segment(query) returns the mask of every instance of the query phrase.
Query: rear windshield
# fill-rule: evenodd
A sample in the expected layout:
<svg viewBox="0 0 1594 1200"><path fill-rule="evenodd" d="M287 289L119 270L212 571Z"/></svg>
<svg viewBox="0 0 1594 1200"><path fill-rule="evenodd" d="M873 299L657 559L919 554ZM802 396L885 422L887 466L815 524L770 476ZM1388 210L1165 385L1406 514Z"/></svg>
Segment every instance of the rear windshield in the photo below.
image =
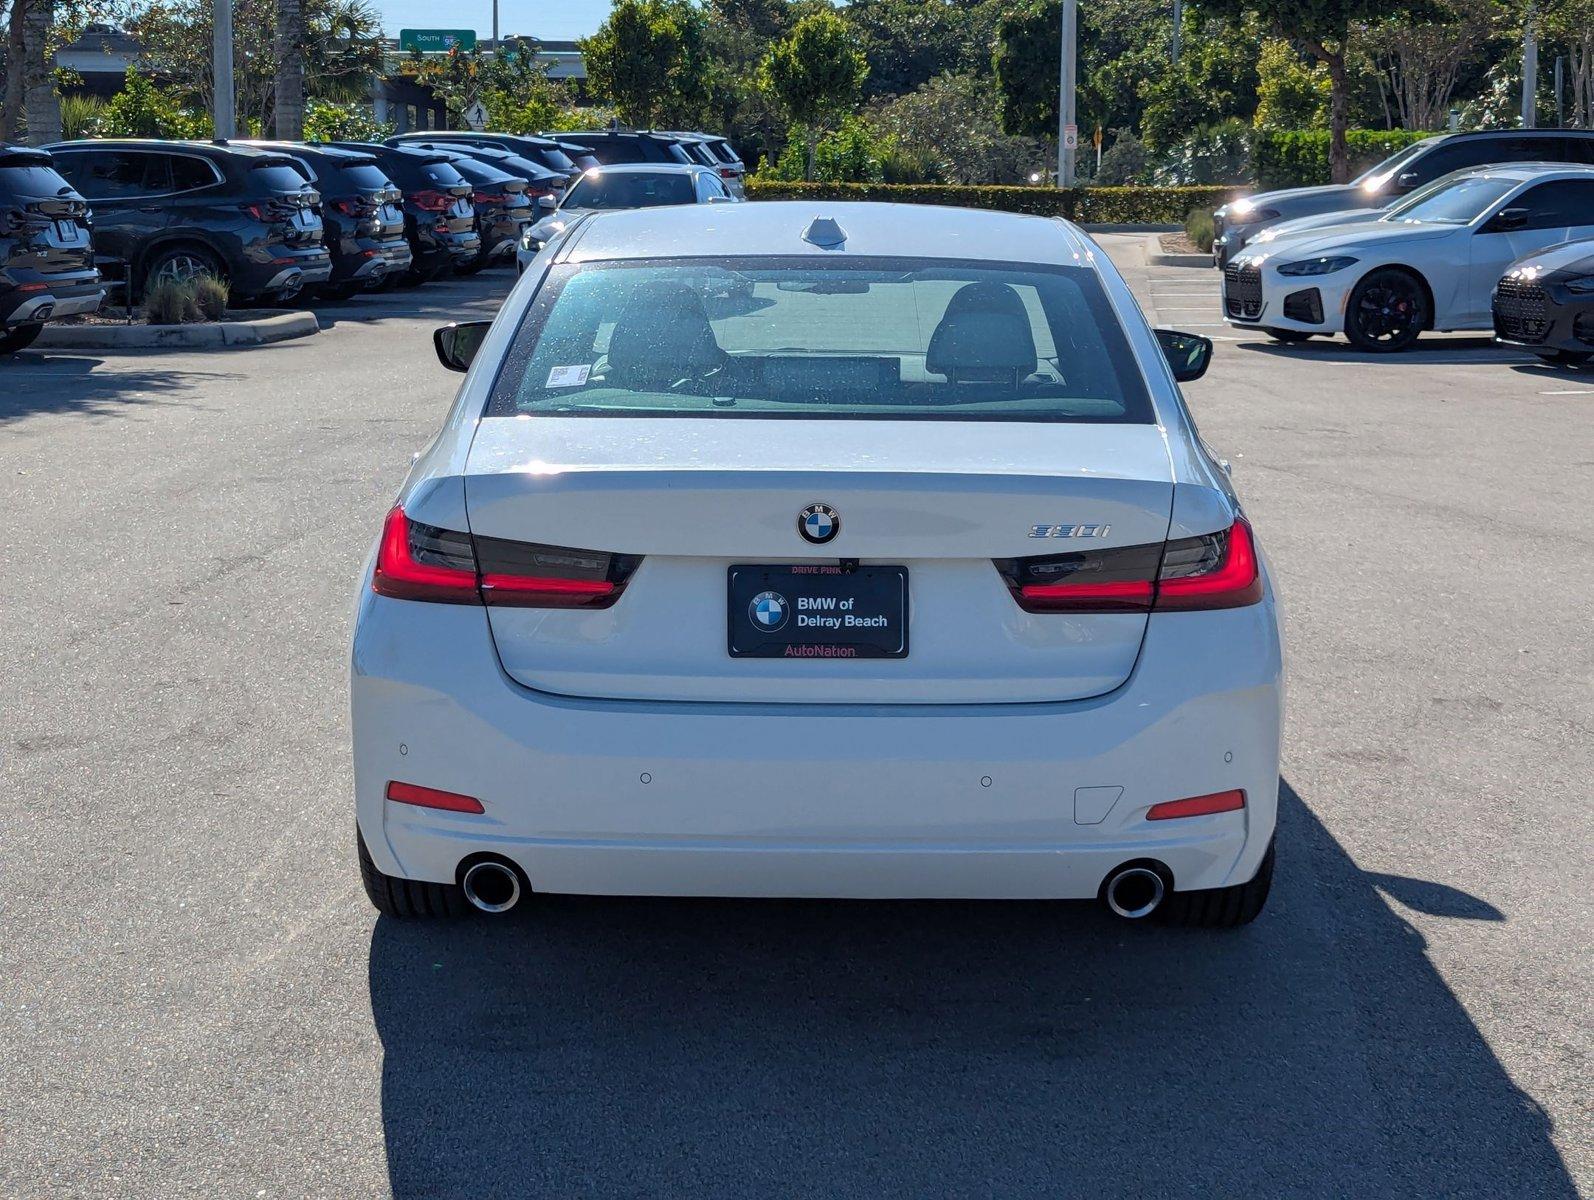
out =
<svg viewBox="0 0 1594 1200"><path fill-rule="evenodd" d="M363 191L371 191L389 188L391 184L383 170L373 163L339 167L335 177L338 184L349 189Z"/></svg>
<svg viewBox="0 0 1594 1200"><path fill-rule="evenodd" d="M577 209L610 210L695 203L695 192L692 179L688 175L621 172L620 173L583 175L571 188L563 202L564 207Z"/></svg>
<svg viewBox="0 0 1594 1200"><path fill-rule="evenodd" d="M255 193L270 192L298 192L306 186L306 176L292 164L285 162L277 162L250 167L248 174L248 185Z"/></svg>
<svg viewBox="0 0 1594 1200"><path fill-rule="evenodd" d="M427 181L432 184L439 187L448 187L466 184L466 180L452 164L447 162L425 163L420 171Z"/></svg>
<svg viewBox="0 0 1594 1200"><path fill-rule="evenodd" d="M491 417L556 416L871 419L1150 423L1155 419L1137 364L1095 272L1087 268L913 259L860 258L848 261L772 258L610 262L555 265L528 312L497 380L486 414Z"/></svg>
<svg viewBox="0 0 1594 1200"><path fill-rule="evenodd" d="M30 199L52 199L71 190L65 179L48 165L0 165L0 196Z"/></svg>
<svg viewBox="0 0 1594 1200"><path fill-rule="evenodd" d="M575 166L574 162L563 150L556 146L538 146L535 150L537 159L547 168L560 173L567 174L573 170Z"/></svg>

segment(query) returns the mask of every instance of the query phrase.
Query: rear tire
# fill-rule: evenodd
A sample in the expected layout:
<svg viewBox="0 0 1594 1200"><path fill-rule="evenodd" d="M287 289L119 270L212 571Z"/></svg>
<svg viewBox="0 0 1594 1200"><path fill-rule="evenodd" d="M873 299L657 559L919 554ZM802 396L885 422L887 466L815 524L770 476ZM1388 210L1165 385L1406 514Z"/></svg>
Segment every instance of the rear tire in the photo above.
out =
<svg viewBox="0 0 1594 1200"><path fill-rule="evenodd" d="M1254 877L1246 883L1222 888L1171 893L1157 914L1165 923L1179 926L1205 928L1234 928L1248 924L1261 913L1270 892L1275 862L1275 843L1271 843Z"/></svg>
<svg viewBox="0 0 1594 1200"><path fill-rule="evenodd" d="M1279 342L1289 344L1304 342L1310 339L1313 335L1307 332L1271 327L1263 327L1263 331L1272 339Z"/></svg>
<svg viewBox="0 0 1594 1200"><path fill-rule="evenodd" d="M27 348L37 339L44 327L43 322L20 325L0 333L0 354L9 355Z"/></svg>
<svg viewBox="0 0 1594 1200"><path fill-rule="evenodd" d="M1345 312L1345 331L1348 338L1357 348L1367 352L1388 353L1406 350L1415 343L1423 330L1428 327L1431 316L1426 292L1421 282L1408 271L1396 268L1381 268L1372 271L1356 285L1349 297Z"/></svg>
<svg viewBox="0 0 1594 1200"><path fill-rule="evenodd" d="M224 282L229 281L219 259L205 247L184 244L161 249L148 261L141 289L141 295L158 279L169 278L188 282L202 274L208 274Z"/></svg>
<svg viewBox="0 0 1594 1200"><path fill-rule="evenodd" d="M458 885L409 880L387 875L375 866L361 834L357 828L357 848L362 884L371 904L383 915L403 919L465 916L471 909Z"/></svg>

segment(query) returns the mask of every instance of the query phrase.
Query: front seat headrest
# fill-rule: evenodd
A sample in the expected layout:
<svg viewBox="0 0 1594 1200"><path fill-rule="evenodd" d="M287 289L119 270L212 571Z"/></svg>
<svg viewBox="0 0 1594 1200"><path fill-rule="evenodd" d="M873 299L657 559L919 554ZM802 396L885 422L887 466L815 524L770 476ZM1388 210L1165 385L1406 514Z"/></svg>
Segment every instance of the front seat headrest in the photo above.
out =
<svg viewBox="0 0 1594 1200"><path fill-rule="evenodd" d="M698 292L684 285L654 285L642 288L626 302L613 329L607 351L609 378L623 386L637 388L664 387L686 378L696 378L724 364L727 356L718 344Z"/></svg>
<svg viewBox="0 0 1594 1200"><path fill-rule="evenodd" d="M953 383L988 382L1016 384L1036 371L1037 355L1029 314L1017 292L1007 284L979 282L965 285L952 297L926 348L926 370L944 376Z"/></svg>

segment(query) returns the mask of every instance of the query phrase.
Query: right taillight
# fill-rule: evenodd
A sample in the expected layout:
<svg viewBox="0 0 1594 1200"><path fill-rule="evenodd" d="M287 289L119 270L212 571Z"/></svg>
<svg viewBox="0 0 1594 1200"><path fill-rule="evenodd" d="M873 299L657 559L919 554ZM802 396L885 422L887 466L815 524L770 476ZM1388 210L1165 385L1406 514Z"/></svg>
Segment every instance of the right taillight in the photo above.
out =
<svg viewBox="0 0 1594 1200"><path fill-rule="evenodd" d="M605 608L615 603L641 557L484 537L432 526L411 519L396 505L385 520L372 581L373 592L393 598L441 603L523 607Z"/></svg>
<svg viewBox="0 0 1594 1200"><path fill-rule="evenodd" d="M1207 610L1246 606L1261 601L1262 585L1250 527L1239 518L1229 529L1212 534L1155 544L1003 560L996 563L1020 608L1033 613L1102 613Z"/></svg>

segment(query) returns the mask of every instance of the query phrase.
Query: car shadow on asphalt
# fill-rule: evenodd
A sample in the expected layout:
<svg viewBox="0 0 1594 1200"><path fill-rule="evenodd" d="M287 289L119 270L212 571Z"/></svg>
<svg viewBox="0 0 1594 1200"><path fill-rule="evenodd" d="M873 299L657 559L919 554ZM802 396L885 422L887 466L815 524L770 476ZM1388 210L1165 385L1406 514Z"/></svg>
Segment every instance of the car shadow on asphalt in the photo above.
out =
<svg viewBox="0 0 1594 1200"><path fill-rule="evenodd" d="M1357 350L1348 343L1337 339L1318 339L1288 344L1264 340L1235 342L1235 350L1271 356L1329 363L1351 363L1390 366L1505 364L1537 365L1537 360L1525 361L1531 356L1526 351L1497 344L1489 336L1421 338L1412 349L1390 353L1370 353Z"/></svg>
<svg viewBox="0 0 1594 1200"><path fill-rule="evenodd" d="M1435 883L1362 873L1287 784L1282 791L1279 874L1269 908L1253 927L1230 933L1118 924L1091 904L634 900L548 897L506 919L433 924L377 920L370 951L370 1001L383 1048L382 1105L391 1188L401 1196L1115 1196L1146 1195L1575 1197L1543 1110L1515 1085L1434 967L1399 905L1451 919L1505 920L1489 903Z"/></svg>
<svg viewBox="0 0 1594 1200"><path fill-rule="evenodd" d="M162 351L152 351L118 356L116 367L107 370L107 360L77 351L30 350L0 361L0 427L33 415L57 413L97 417L116 416L138 406L183 404L185 396L195 402L193 407L205 407L214 389L242 377L240 371L192 371L161 369ZM127 369L127 364L141 359L148 367Z"/></svg>
<svg viewBox="0 0 1594 1200"><path fill-rule="evenodd" d="M327 331L342 323L369 324L398 319L424 319L444 324L455 321L492 319L516 282L512 269L493 268L465 277L446 276L428 283L381 292L362 293L343 301L312 300L307 306L313 311L322 330Z"/></svg>

